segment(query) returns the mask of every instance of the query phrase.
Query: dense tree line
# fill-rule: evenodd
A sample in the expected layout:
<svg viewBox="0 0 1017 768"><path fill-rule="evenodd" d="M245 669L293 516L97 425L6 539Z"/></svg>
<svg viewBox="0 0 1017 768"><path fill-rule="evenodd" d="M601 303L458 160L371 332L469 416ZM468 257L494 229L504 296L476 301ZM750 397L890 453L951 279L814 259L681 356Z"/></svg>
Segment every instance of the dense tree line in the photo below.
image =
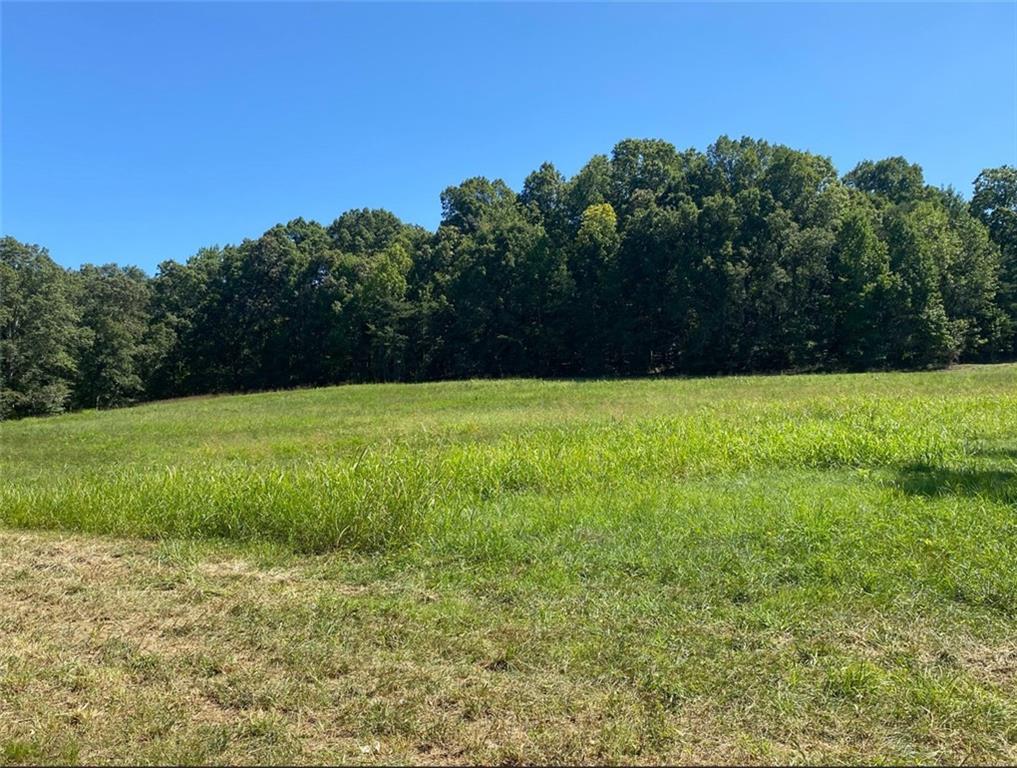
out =
<svg viewBox="0 0 1017 768"><path fill-rule="evenodd" d="M862 163L841 178L828 158L756 140L721 138L704 153L656 140L622 140L608 156L596 155L570 180L548 162L527 177L519 194L498 180L474 177L441 193L442 221L436 232L405 224L387 210L349 210L327 227L301 219L275 226L256 240L201 250L184 263L164 261L154 277L114 265L64 270L41 249L6 237L0 244L0 415L10 417L200 393L266 389L354 381L396 381L481 376L576 376L931 367L962 360L998 360L1017 355L1017 169L1005 166L980 173L969 203L952 190L925 185L921 168L901 158Z"/></svg>

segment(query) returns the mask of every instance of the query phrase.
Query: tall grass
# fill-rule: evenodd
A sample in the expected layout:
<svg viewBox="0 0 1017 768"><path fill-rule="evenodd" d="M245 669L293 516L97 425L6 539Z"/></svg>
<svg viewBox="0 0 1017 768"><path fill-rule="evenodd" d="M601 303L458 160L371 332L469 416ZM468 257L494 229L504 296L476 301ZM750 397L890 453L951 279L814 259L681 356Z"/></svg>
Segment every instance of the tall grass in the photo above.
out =
<svg viewBox="0 0 1017 768"><path fill-rule="evenodd" d="M77 427L91 419L130 426L132 416L158 420L160 407L38 421L53 452L47 466L9 460L11 479L0 485L0 521L12 526L56 528L148 537L164 536L279 541L301 551L319 552L339 547L373 550L400 546L465 525L487 525L476 509L519 493L555 497L663 487L691 479L773 471L866 468L876 470L957 466L979 440L1017 434L1017 397L1012 391L977 393L965 385L949 396L923 396L920 391L867 397L864 391L845 394L845 377L829 377L826 392L803 401L782 397L752 398L741 380L682 415L653 416L656 404L665 412L698 382L622 382L588 385L601 391L590 411L548 425L522 408L511 421L486 430L430 431L425 426L393 436L385 435L386 413L376 409L373 439L341 443L311 424L282 440L267 434L261 454L251 448L210 452L205 446L169 449L144 461L132 460L128 447L116 461L87 461L91 449L101 458L118 437L112 429L66 451ZM188 422L194 432L181 431L178 418L168 418L156 428L179 436L216 435L216 410L207 423ZM650 399L620 416L611 412L612 394L651 388ZM371 388L345 388L318 393L342 406ZM463 413L484 416L485 400L464 397L452 421L463 421ZM281 425L300 408L301 393L289 404L285 394L275 396ZM240 398L216 399L223 427ZM942 373L899 379L918 386ZM4 441L17 440L18 425L4 426ZM420 417L433 415L434 405L420 403ZM477 384L471 394L489 385L495 395L503 383ZM813 389L821 377L805 379ZM60 467L61 444L67 461ZM491 398L493 410L505 405Z"/></svg>

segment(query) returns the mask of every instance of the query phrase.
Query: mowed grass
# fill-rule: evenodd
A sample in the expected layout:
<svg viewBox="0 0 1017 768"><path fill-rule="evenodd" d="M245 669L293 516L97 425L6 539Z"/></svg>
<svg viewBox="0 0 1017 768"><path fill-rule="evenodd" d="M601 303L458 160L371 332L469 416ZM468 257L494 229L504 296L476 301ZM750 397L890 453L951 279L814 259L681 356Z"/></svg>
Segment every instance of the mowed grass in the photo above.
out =
<svg viewBox="0 0 1017 768"><path fill-rule="evenodd" d="M1015 762L1017 746L1017 366L1001 364L924 373L579 382L515 381L363 386L188 400L0 424L0 607L0 706L0 761L183 762Z"/></svg>

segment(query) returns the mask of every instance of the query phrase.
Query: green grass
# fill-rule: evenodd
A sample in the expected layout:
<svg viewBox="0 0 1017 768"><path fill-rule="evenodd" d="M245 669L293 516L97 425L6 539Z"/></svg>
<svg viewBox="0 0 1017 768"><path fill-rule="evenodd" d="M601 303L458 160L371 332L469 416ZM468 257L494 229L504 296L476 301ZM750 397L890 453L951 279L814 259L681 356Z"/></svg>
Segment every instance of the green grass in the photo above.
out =
<svg viewBox="0 0 1017 768"><path fill-rule="evenodd" d="M0 526L154 540L108 573L101 568L57 589L46 575L54 533L22 534L3 558L11 574L39 574L38 583L9 581L6 596L25 611L6 631L19 650L0 662L0 702L27 714L0 724L0 761L335 761L396 762L602 761L1013 762L1017 755L1017 366L1000 365L929 373L584 382L515 381L363 386L188 400L0 424ZM76 651L76 690L48 680L61 645L45 611L104 616L125 592L142 596L121 606L127 624L117 636L94 636ZM148 653L131 627L197 611L195 627ZM102 726L149 688L164 702L138 721L125 713L114 732ZM56 538L74 551L74 574L115 539ZM55 717L70 701L107 715L70 725ZM243 564L241 582L207 568L222 559ZM217 714L206 721L193 714L196 698ZM204 589L225 597L210 609ZM166 732L146 733L154 718Z"/></svg>

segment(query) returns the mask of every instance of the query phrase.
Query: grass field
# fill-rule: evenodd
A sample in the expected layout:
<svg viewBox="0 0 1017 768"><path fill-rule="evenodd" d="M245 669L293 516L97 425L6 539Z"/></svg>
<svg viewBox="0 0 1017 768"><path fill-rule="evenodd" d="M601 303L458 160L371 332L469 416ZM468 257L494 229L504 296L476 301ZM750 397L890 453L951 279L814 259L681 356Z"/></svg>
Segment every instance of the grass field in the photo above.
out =
<svg viewBox="0 0 1017 768"><path fill-rule="evenodd" d="M927 373L590 382L515 381L363 386L178 401L0 424L0 762L124 762L1016 762L1017 753L1017 366L999 365Z"/></svg>

